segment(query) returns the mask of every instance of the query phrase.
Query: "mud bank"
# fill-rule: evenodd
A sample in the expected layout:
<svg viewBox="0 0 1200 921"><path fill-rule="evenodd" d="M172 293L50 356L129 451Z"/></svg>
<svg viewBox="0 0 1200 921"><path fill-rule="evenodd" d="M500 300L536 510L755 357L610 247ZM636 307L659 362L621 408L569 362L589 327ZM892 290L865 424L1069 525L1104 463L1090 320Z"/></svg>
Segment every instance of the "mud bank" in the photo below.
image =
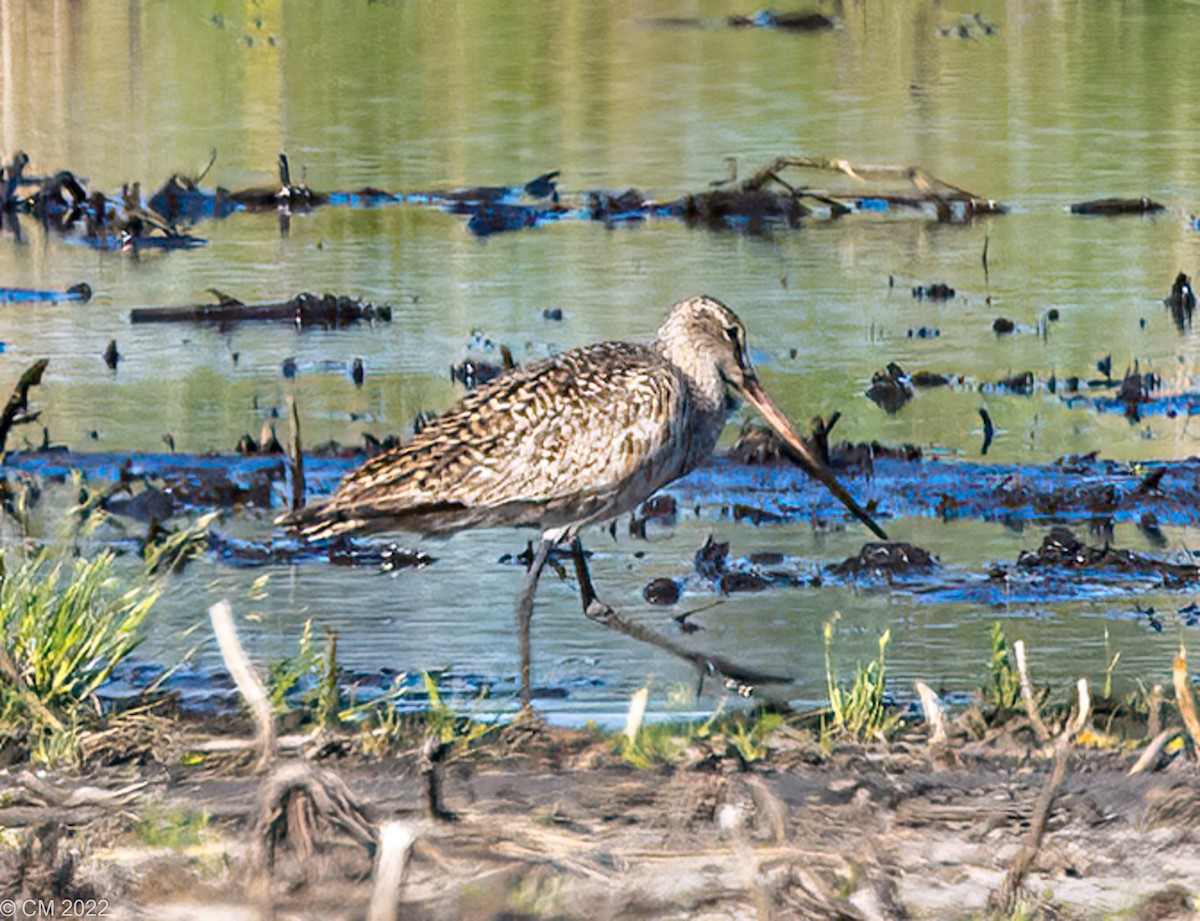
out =
<svg viewBox="0 0 1200 921"><path fill-rule="evenodd" d="M341 776L372 821L401 821L415 839L399 902L400 917L420 919L573 918L981 918L1027 838L1030 818L1047 783L1050 761L1019 726L931 748L918 733L888 747L843 745L824 755L804 734L781 734L763 759L746 764L718 743L696 744L689 765L638 770L614 755L612 743L589 733L540 730L532 735L511 729L448 767L442 779L443 801L454 821L428 819L417 755L381 760L326 756L320 764ZM2 869L28 897L101 899L115 919L363 918L371 895L372 855L342 835L328 834L307 857L283 840L265 896L254 858L254 822L265 781L234 760L211 755L190 767L155 763L95 770L84 777L41 777L12 769L0 775L0 823L15 831L34 830L43 844L20 861L7 852ZM1092 918L1117 912L1140 918L1191 918L1198 897L1200 809L1192 767L1128 777L1133 755L1123 751L1076 750L1049 815L1049 827L1023 888L1026 917ZM147 844L148 828L179 827L194 824L195 839L178 848ZM175 752L204 741L204 733L172 734Z"/></svg>

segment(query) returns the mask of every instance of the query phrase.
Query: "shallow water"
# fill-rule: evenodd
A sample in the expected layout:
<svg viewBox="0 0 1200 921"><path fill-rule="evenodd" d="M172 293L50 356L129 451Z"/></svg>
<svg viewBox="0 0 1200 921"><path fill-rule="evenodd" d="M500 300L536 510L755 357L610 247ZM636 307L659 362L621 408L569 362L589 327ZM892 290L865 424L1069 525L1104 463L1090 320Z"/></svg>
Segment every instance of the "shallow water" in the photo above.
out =
<svg viewBox="0 0 1200 921"><path fill-rule="evenodd" d="M1188 59L1200 33L1191 3L1018 2L977 5L997 34L963 39L939 35L961 12L951 5L920 2L828 4L840 27L814 36L719 28L718 17L750 9L713 2L655 4L654 17L712 17L704 27L663 27L636 3L457 5L429 2L208 3L149 0L120 4L0 1L0 154L25 149L39 173L68 167L109 192L137 180L147 195L174 171L195 172L218 150L208 182L232 188L272 184L279 151L313 189L421 189L520 182L559 168L564 192L631 186L664 200L726 176L730 155L745 173L783 153L919 165L946 181L1009 204L1013 213L961 226L867 215L759 236L694 229L664 219L616 229L575 221L476 240L459 217L412 205L323 209L289 219L244 213L196 227L206 246L186 252L105 253L46 234L30 220L0 236L0 285L58 289L86 280L97 292L90 304L0 304L0 377L11 381L37 356L52 360L36 402L54 440L80 450L159 451L168 432L181 451L226 451L297 396L308 444L407 431L419 410L443 410L460 392L447 375L478 329L523 360L602 338L648 338L672 301L707 290L742 313L767 387L797 422L840 410L839 437L913 443L950 460L980 461L982 405L998 429L987 459L1012 464L1095 450L1124 461L1190 457L1197 439L1186 412L1130 421L1039 389L1031 396L996 395L974 387L1016 373L1094 377L1096 360L1158 372L1168 394L1196 392L1197 335L1176 330L1161 303L1176 272L1197 269L1199 71L1164 63ZM1033 667L1049 680L1102 676L1108 649L1122 651L1118 681L1164 677L1179 632L1151 633L1133 607L1183 608L1189 597L1138 592L1037 606L937 601L871 590L834 588L734 596L701 615L703 644L746 662L799 674L794 700L823 698L822 622L841 611L840 662L869 657L882 630L892 626L891 673L901 694L914 676L961 691L982 682L990 622L998 618L1033 648ZM447 667L504 691L517 671L511 605L521 572L495 560L522 547L527 535L490 531L422 545L439 560L424 571L382 575L316 564L272 569L267 601L246 600L255 572L204 562L181 578L142 654L169 661L203 640L206 603L228 595L240 612L261 614L244 631L264 659L291 650L306 618L339 631L342 660L354 669ZM689 669L582 620L570 584L547 578L533 626L536 682L568 691L545 706L570 714L619 712L629 691L650 679L657 707L688 706ZM681 575L711 529L739 555L769 547L821 563L854 554L865 532L815 534L807 523L763 526L687 516L646 543L591 532L596 580L608 601L670 624L641 600L640 589L654 575ZM131 307L203 302L212 286L248 301L285 299L302 290L333 291L393 304L392 324L326 332L248 326L228 331L128 325ZM981 569L1038 545L1045 528L903 518L889 530L936 553L946 565ZM872 373L887 364L968 376L968 386L923 392L892 417L863 397ZM1148 195L1167 206L1158 217L1099 219L1068 215L1073 200ZM911 299L910 287L945 280L960 296L944 305ZM1194 529L1167 528L1170 553L1196 545ZM269 534L267 515L228 523L238 533ZM99 356L114 337L126 359L110 374ZM990 325L1001 314L1018 323L1018 334L998 339ZM365 359L367 381L357 390L346 371L355 356ZM1117 544L1147 549L1136 529L1118 525ZM300 367L293 381L279 371L288 356ZM561 324L542 319L546 308L562 308ZM1051 307L1062 319L1036 332Z"/></svg>

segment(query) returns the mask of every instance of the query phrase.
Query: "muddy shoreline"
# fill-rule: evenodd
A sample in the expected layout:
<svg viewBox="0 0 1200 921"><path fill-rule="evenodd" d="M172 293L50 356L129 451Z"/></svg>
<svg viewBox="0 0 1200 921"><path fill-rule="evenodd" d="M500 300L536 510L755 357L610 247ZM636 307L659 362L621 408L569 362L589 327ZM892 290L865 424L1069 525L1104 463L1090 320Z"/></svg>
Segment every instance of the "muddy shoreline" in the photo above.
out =
<svg viewBox="0 0 1200 921"><path fill-rule="evenodd" d="M1000 726L971 732L960 718L948 743L930 745L924 724L911 727L890 745L837 744L826 753L802 729L777 733L754 762L739 757L725 738L694 740L682 764L639 769L622 760L613 741L591 732L507 728L452 759L441 776L442 801L454 820L429 819L419 752L378 759L343 754L346 744L330 738L305 746L318 765L344 780L373 822L402 821L416 838L399 905L404 918L981 918L1024 843L1053 761L1019 717ZM43 848L26 856L22 879L28 897L105 899L114 918L260 918L363 918L370 898L372 856L342 834L325 832L307 857L285 838L280 842L266 897L255 861L255 818L269 781L250 772L247 753L207 754L168 766L161 745L146 763L93 768L80 777L8 768L1 776L0 825L31 830ZM1049 813L1048 828L1022 889L1025 917L1090 918L1116 913L1137 918L1190 918L1200 869L1200 803L1193 765L1178 757L1163 772L1127 775L1137 753L1096 732L1070 755L1068 773ZM186 816L196 824L194 839L151 845L146 823L181 828ZM167 730L171 751L193 751L210 738L199 724ZM1 870L14 878L14 858L9 853Z"/></svg>

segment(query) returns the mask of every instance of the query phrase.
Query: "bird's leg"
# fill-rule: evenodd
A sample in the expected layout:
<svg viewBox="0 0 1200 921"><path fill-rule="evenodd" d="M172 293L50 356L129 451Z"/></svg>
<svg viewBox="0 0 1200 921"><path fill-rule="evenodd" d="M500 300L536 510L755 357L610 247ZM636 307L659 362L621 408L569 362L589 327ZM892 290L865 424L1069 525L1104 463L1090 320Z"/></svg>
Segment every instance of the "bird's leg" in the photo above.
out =
<svg viewBox="0 0 1200 921"><path fill-rule="evenodd" d="M594 589L580 540L575 536L571 542L571 553L575 568L584 614L589 618L607 627L667 651L691 663L702 675L721 674L739 683L739 693L753 685L772 683L792 683L792 678L738 666L723 657L690 650L649 628L629 619L599 600Z"/></svg>
<svg viewBox="0 0 1200 921"><path fill-rule="evenodd" d="M611 609L599 600L592 582L580 538L576 537L571 542L571 552L580 592L582 606L584 614L593 618L602 618L607 614L612 614Z"/></svg>
<svg viewBox="0 0 1200 921"><path fill-rule="evenodd" d="M533 611L535 593L540 575L557 541L543 538L539 543L528 570L517 600L517 620L520 639L521 673L521 696L523 709L529 709L531 696L530 680L531 660L530 627Z"/></svg>

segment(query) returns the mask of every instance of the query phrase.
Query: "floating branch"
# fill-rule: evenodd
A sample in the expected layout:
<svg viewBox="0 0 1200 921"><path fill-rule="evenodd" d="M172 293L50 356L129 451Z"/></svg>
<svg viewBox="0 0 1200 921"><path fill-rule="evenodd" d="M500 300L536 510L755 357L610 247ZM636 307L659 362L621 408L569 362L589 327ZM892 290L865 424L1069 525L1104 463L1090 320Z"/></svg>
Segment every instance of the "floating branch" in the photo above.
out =
<svg viewBox="0 0 1200 921"><path fill-rule="evenodd" d="M311 328L336 329L364 322L390 322L392 314L390 305L378 305L355 298L330 294L320 295L304 292L284 302L248 304L213 289L216 303L174 307L137 308L130 312L130 321L135 324L183 322L226 326L246 322L280 322L292 324L301 329Z"/></svg>
<svg viewBox="0 0 1200 921"><path fill-rule="evenodd" d="M781 186L798 198L804 197L845 208L847 212L853 207L859 210L886 210L890 207L904 207L924 210L932 207L938 221L965 221L981 215L1006 213L1005 207L992 199L987 199L937 178L918 166L856 164L844 159L807 157L780 157L742 182L739 188L744 192L757 192L772 185ZM839 177L842 186L819 186L785 180L782 174L811 172Z"/></svg>

